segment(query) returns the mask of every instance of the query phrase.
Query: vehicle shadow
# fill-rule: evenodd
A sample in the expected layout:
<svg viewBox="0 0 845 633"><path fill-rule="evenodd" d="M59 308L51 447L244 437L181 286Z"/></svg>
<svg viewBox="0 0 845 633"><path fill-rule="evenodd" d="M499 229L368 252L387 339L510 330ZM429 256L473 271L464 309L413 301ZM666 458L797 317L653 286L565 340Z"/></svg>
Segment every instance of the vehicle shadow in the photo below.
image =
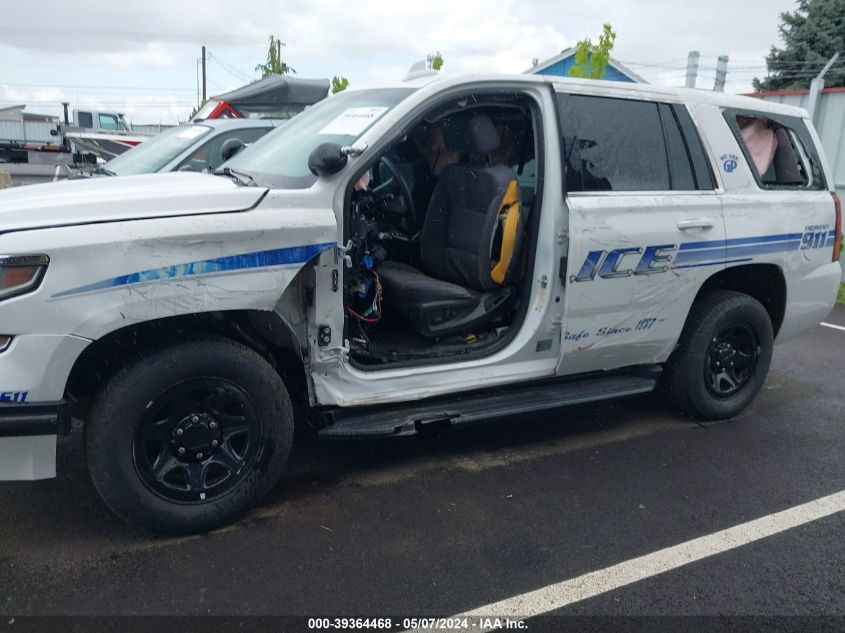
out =
<svg viewBox="0 0 845 633"><path fill-rule="evenodd" d="M629 399L567 408L529 415L512 416L461 429L441 428L421 435L383 440L332 442L318 440L315 433L302 433L297 436L286 474L264 501L237 526L279 514L279 508L296 504L318 503L321 496L339 487L391 484L433 469L482 468L492 460L500 465L515 457L521 460L584 449L592 442L615 435L622 436L645 425L655 429L689 423L652 396ZM27 551L48 559L52 555L88 557L103 555L104 551L120 551L158 542L163 538L124 524L100 500L90 480L84 460L82 423L75 422L72 434L58 441L58 479L35 482L0 484L0 506L13 510L0 519L0 539L12 547L15 542L26 541Z"/></svg>

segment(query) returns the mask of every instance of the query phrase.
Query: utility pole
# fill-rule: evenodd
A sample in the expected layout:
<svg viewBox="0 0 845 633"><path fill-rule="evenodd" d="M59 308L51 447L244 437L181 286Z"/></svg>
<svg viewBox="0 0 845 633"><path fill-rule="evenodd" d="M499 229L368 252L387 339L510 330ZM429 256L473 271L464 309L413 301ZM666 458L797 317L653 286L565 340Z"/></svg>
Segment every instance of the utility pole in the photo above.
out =
<svg viewBox="0 0 845 633"><path fill-rule="evenodd" d="M717 60L716 73L715 81L713 90L719 92L724 92L726 80L727 70L729 59L728 55L720 55Z"/></svg>
<svg viewBox="0 0 845 633"><path fill-rule="evenodd" d="M837 51L831 58L817 76L811 81L808 105L807 109L811 120L814 120L816 107L821 93L824 87L824 76L839 57L839 53Z"/></svg>
<svg viewBox="0 0 845 633"><path fill-rule="evenodd" d="M277 54L277 58L279 65L280 69L282 64L281 59L281 47L282 43L278 38L276 41Z"/></svg>
<svg viewBox="0 0 845 633"><path fill-rule="evenodd" d="M202 103L203 105L206 101L206 48L204 44L202 47L202 54L201 58L202 62Z"/></svg>
<svg viewBox="0 0 845 633"><path fill-rule="evenodd" d="M700 51L690 51L688 55L688 61L686 73L686 79L685 86L688 88L695 88L699 64Z"/></svg>

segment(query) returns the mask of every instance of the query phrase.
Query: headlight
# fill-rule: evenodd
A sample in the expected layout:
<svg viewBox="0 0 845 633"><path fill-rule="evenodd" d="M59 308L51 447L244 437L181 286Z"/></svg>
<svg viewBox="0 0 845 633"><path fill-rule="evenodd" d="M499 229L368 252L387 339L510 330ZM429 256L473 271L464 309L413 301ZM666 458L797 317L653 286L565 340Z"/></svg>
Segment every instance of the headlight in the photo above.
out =
<svg viewBox="0 0 845 633"><path fill-rule="evenodd" d="M45 255L6 256L0 255L0 301L35 290L41 281L49 263L49 257Z"/></svg>

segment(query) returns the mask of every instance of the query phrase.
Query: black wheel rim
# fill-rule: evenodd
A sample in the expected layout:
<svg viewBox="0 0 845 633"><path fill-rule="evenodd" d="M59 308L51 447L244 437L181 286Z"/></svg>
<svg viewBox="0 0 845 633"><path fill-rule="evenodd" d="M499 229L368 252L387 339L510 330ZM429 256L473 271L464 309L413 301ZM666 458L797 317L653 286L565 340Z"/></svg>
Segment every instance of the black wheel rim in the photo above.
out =
<svg viewBox="0 0 845 633"><path fill-rule="evenodd" d="M758 337L753 329L744 325L734 325L725 329L712 339L705 363L705 383L710 394L721 399L729 398L737 394L748 384L754 373L760 353Z"/></svg>
<svg viewBox="0 0 845 633"><path fill-rule="evenodd" d="M258 410L249 394L231 381L210 377L199 377L173 385L150 403L136 431L133 446L136 469L145 485L168 501L199 504L217 499L239 485L251 471L260 456L262 424Z"/></svg>

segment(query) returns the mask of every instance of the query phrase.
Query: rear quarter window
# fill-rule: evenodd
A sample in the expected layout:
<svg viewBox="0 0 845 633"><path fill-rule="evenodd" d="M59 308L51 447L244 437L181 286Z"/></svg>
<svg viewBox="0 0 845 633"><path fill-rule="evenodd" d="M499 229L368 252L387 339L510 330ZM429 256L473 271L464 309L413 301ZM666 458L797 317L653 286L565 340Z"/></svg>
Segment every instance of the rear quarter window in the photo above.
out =
<svg viewBox="0 0 845 633"><path fill-rule="evenodd" d="M649 101L557 93L566 192L610 192L713 190L714 186L710 167L694 125L684 106Z"/></svg>
<svg viewBox="0 0 845 633"><path fill-rule="evenodd" d="M726 110L724 114L726 122L733 132L758 186L765 189L801 189L820 190L827 189L819 158L805 123L803 119L748 111Z"/></svg>

